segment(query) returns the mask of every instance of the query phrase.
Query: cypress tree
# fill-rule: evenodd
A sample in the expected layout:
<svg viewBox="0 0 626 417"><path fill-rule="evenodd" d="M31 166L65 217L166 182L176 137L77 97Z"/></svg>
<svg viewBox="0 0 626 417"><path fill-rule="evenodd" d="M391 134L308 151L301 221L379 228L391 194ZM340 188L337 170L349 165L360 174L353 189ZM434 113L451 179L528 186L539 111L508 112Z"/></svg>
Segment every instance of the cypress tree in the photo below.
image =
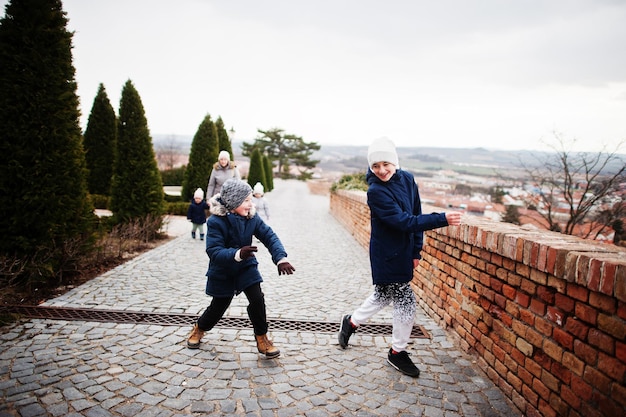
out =
<svg viewBox="0 0 626 417"><path fill-rule="evenodd" d="M181 194L183 200L190 200L195 190L199 188L206 190L213 163L217 160L219 152L216 127L212 121L210 115L206 115L199 127L192 141L188 164L185 172Z"/></svg>
<svg viewBox="0 0 626 417"><path fill-rule="evenodd" d="M250 162L247 182L252 188L258 182L262 183L265 189L268 189L265 183L266 177L264 171L264 167L261 155L259 150L255 149L252 154L250 158Z"/></svg>
<svg viewBox="0 0 626 417"><path fill-rule="evenodd" d="M209 166L209 174L205 180L205 189L208 184L209 177L213 169L218 163L218 158L220 150L219 147L219 140L215 123L211 119L209 115L205 119L207 126L206 133L209 144L209 148L211 152L209 159L207 162Z"/></svg>
<svg viewBox="0 0 626 417"><path fill-rule="evenodd" d="M232 146L231 139L230 139L226 130L221 116L217 116L219 117L215 123L218 139L218 152L224 150L228 151L231 157L231 160L234 160L234 156Z"/></svg>
<svg viewBox="0 0 626 417"><path fill-rule="evenodd" d="M521 224L519 211L517 206L509 205L507 205L505 214L502 217L502 222L513 223L511 224L519 225Z"/></svg>
<svg viewBox="0 0 626 417"><path fill-rule="evenodd" d="M115 112L109 100L103 84L100 84L97 94L94 100L92 108L84 135L84 144L86 155L86 161L89 172L88 179L88 186L90 194L110 195L117 135L116 116Z"/></svg>
<svg viewBox="0 0 626 417"><path fill-rule="evenodd" d="M273 190L274 186L273 179L273 168L272 163L267 155L263 155L264 170L266 177L266 189L268 192L272 190Z"/></svg>
<svg viewBox="0 0 626 417"><path fill-rule="evenodd" d="M124 86L121 95L119 112L116 157L111 192L111 204L110 208L116 222L126 222L130 220L162 215L164 208L164 195L161 178L159 172L143 106L139 94L129 79Z"/></svg>
<svg viewBox="0 0 626 417"><path fill-rule="evenodd" d="M72 63L72 33L66 30L67 19L60 0L13 0L5 7L5 15L0 21L0 179L0 253L12 256L33 256L37 253L47 253L46 266L40 265L40 279L60 274L68 261L67 245L87 242L82 238L89 235L94 220L93 208L87 197L87 173L79 120L79 101L76 93L75 70Z"/></svg>

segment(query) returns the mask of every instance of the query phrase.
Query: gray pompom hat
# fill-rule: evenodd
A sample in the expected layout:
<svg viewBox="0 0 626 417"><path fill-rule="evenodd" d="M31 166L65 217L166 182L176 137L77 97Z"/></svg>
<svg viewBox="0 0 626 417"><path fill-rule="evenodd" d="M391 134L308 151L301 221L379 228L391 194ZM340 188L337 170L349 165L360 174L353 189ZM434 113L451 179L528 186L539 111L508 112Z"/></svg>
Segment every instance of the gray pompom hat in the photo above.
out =
<svg viewBox="0 0 626 417"><path fill-rule="evenodd" d="M253 190L247 182L235 178L231 178L223 183L220 193L220 199L222 203L227 210L233 210L240 206L249 195L251 195Z"/></svg>

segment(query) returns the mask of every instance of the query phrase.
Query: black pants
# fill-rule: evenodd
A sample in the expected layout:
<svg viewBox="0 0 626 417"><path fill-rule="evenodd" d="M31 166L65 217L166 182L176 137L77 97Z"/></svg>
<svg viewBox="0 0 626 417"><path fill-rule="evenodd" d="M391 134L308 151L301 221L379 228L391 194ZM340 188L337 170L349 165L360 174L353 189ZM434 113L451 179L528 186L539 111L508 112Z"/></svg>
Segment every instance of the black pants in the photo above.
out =
<svg viewBox="0 0 626 417"><path fill-rule="evenodd" d="M263 335L267 333L268 329L266 314L266 308L263 294L260 283L256 283L247 288L243 291L249 302L247 309L248 315L252 323L255 335ZM199 318L197 323L199 328L204 331L209 331L215 326L222 317L232 302L233 296L223 298L213 297L211 303Z"/></svg>

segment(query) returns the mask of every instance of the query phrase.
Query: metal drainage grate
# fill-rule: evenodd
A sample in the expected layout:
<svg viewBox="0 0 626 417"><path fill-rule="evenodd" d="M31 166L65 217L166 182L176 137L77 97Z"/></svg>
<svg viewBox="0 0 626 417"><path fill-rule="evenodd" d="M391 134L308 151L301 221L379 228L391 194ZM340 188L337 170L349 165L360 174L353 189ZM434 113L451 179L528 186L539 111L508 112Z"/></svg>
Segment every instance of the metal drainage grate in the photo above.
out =
<svg viewBox="0 0 626 417"><path fill-rule="evenodd" d="M10 313L29 318L59 320L68 320L144 324L151 324L167 326L188 326L193 324L198 315L190 314L162 313L131 311L61 307L14 305L0 307L0 313ZM315 332L324 333L334 333L338 331L339 322L329 322L300 320L268 319L271 330ZM392 325L370 323L360 326L358 334L377 335L391 335ZM238 329L251 327L249 319L242 317L223 317L215 327L233 328ZM428 334L421 326L415 325L410 336L416 338L429 338Z"/></svg>

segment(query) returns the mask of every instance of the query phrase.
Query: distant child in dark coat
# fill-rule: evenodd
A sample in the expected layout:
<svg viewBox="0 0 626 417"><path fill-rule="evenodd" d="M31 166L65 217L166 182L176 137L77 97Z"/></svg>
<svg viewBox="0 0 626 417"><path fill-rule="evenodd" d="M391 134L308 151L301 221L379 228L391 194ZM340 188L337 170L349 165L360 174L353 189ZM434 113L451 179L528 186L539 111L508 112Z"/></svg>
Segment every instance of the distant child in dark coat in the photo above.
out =
<svg viewBox="0 0 626 417"><path fill-rule="evenodd" d="M205 233L204 232L204 225L206 221L206 212L204 211L210 209L204 198L204 191L199 187L194 193L194 197L188 208L187 214L187 218L192 224L192 228L191 235L194 240L196 237L196 231L200 230L200 240L204 240Z"/></svg>
<svg viewBox="0 0 626 417"><path fill-rule="evenodd" d="M267 337L268 327L264 295L261 289L262 278L258 270L258 262L255 256L258 247L252 245L253 235L266 246L271 255L273 263L277 266L279 275L287 274L291 275L296 270L287 260L287 254L279 238L273 231L256 213L252 200L252 188L245 182L234 178L225 181L220 192L210 199L211 215L207 222L206 252L209 257L207 276L206 294L212 296L211 303L194 325L187 341L188 348L197 349L205 332L210 331L224 315L234 296L244 292L249 302L247 311L254 330L258 351L268 358L278 357L280 352Z"/></svg>
<svg viewBox="0 0 626 417"><path fill-rule="evenodd" d="M412 174L399 168L398 159L394 143L386 138L374 140L368 150L368 159L369 167L366 177L368 183L367 200L371 215L371 231L369 251L374 291L351 315L345 315L342 320L338 337L340 346L346 349L350 337L357 328L386 306L393 302L392 343L388 353L388 361L394 368L407 375L414 377L419 376L419 369L413 364L406 351L413 325L416 308L416 301L410 282L421 258L424 231L446 226L460 224L461 213L457 212L422 214L418 187Z"/></svg>

